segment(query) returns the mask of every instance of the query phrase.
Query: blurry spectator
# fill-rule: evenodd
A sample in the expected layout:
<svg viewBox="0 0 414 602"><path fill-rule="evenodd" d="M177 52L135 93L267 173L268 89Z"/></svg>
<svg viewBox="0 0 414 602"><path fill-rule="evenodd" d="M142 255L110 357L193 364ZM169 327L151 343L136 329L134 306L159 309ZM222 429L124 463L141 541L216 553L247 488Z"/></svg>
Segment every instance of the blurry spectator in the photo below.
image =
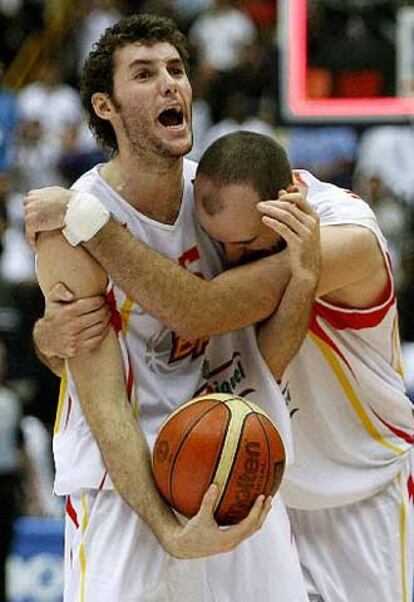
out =
<svg viewBox="0 0 414 602"><path fill-rule="evenodd" d="M58 517L63 515L62 511L61 498L54 497L53 492L54 471L52 455L52 440L49 432L41 421L34 416L28 415L22 418L21 427L26 453L30 466L31 481L32 486L29 485L28 490L27 510L29 514L39 514L45 516L51 516Z"/></svg>
<svg viewBox="0 0 414 602"><path fill-rule="evenodd" d="M172 4L176 13L176 19L183 31L187 32L189 27L199 14L210 8L214 2L214 0L172 0Z"/></svg>
<svg viewBox="0 0 414 602"><path fill-rule="evenodd" d="M4 195L2 199L0 194L0 340L7 348L9 359L9 378L15 381L23 381L27 376L27 353L29 334L25 329L25 317L21 308L20 293L18 284L13 279L6 279L4 273L8 274L10 266L9 261L5 262L3 258L4 252L4 247L8 246L7 238L6 234L8 229L7 210ZM0 186L4 193L5 188L4 181L8 187L8 179L4 174L0 176ZM12 256L10 260L12 264L16 262ZM18 252L14 246L14 251ZM5 270L3 269L5 265L7 266Z"/></svg>
<svg viewBox="0 0 414 602"><path fill-rule="evenodd" d="M273 0L245 0L244 5L245 10L254 23L262 38L273 34L276 25L277 3Z"/></svg>
<svg viewBox="0 0 414 602"><path fill-rule="evenodd" d="M147 0L141 5L140 12L150 14L154 14L172 19L175 21L177 20L177 15L175 10L174 3L169 0Z"/></svg>
<svg viewBox="0 0 414 602"><path fill-rule="evenodd" d="M188 156L191 160L198 161L203 151L205 142L205 137L212 124L211 108L205 96L209 86L209 77L205 73L203 64L196 60L196 64L193 68L191 74L193 95L192 112L193 136L193 146L191 151Z"/></svg>
<svg viewBox="0 0 414 602"><path fill-rule="evenodd" d="M103 151L98 148L96 141L89 129L85 121L77 125L67 131L62 141L62 147L60 157L57 165L60 174L65 181L66 185L71 185L86 171L87 171L97 164L107 160L107 156Z"/></svg>
<svg viewBox="0 0 414 602"><path fill-rule="evenodd" d="M15 389L19 391L21 398L31 404L31 412L34 412L48 424L53 424L58 388L58 382L55 376L36 358L32 341L32 333L34 322L42 315L44 307L43 296L34 278L34 257L25 240L22 227L22 218L21 195L10 193L11 179L9 173L0 174L0 340L7 348L9 360L9 379Z"/></svg>
<svg viewBox="0 0 414 602"><path fill-rule="evenodd" d="M78 69L80 73L84 62L92 48L93 43L101 36L107 27L109 27L116 23L122 16L116 7L116 2L109 0L82 0L78 8L81 12L80 17L80 25L77 34L78 58Z"/></svg>
<svg viewBox="0 0 414 602"><path fill-rule="evenodd" d="M214 122L221 120L224 116L228 96L232 95L236 91L249 98L252 113L257 114L260 109L262 101L272 92L273 80L269 77L270 73L268 61L272 54L272 50L267 46L260 44L257 39L243 46L236 66L229 71L219 73L208 88L208 98L211 108ZM271 71L276 71L277 65L273 62Z"/></svg>
<svg viewBox="0 0 414 602"><path fill-rule="evenodd" d="M0 602L6 602L6 562L11 546L13 530L13 523L18 511L18 493L20 482L21 456L20 452L21 446L20 426L21 416L21 406L18 398L6 384L5 381L7 366L6 350L4 345L0 340L0 534Z"/></svg>
<svg viewBox="0 0 414 602"><path fill-rule="evenodd" d="M358 145L358 139L355 130L350 126L308 126L304 127L291 127L289 141L287 149L289 159L296 168L308 169L317 177L341 187L350 188L352 183L352 178Z"/></svg>
<svg viewBox="0 0 414 602"><path fill-rule="evenodd" d="M401 267L402 275L402 282L398 294L398 301L400 313L400 330L402 341L414 343L414 260L414 245L412 240L408 243L404 253ZM414 362L412 365L412 372L414 375Z"/></svg>
<svg viewBox="0 0 414 602"><path fill-rule="evenodd" d="M12 61L17 51L25 36L24 25L21 21L24 20L23 0L0 0L0 58L7 65Z"/></svg>
<svg viewBox="0 0 414 602"><path fill-rule="evenodd" d="M370 180L369 197L365 197L371 204L382 231L387 239L390 253L393 265L393 269L397 288L400 289L402 282L407 277L402 274L404 270L403 265L405 263L404 256L409 246L413 236L413 216L407 205L399 200L391 194L389 190L383 187L380 179L373 176Z"/></svg>
<svg viewBox="0 0 414 602"><path fill-rule="evenodd" d="M367 129L361 137L356 168L356 179L360 188L370 196L373 183L380 186L383 196L388 195L405 201L414 209L414 127L410 125L378 126Z"/></svg>
<svg viewBox="0 0 414 602"><path fill-rule="evenodd" d="M252 109L252 104L249 98L240 92L236 92L228 97L227 102L226 113L227 117L222 120L208 130L204 140L204 150L209 146L217 139L229 133L241 130L249 131L267 135L271 137L275 137L275 129L270 125L264 121L254 116Z"/></svg>
<svg viewBox="0 0 414 602"><path fill-rule="evenodd" d="M2 279L7 281L16 283L21 282L35 282L33 254L25 239L23 229L23 222L18 220L16 213L14 213L15 225L12 224L9 218L9 201L11 189L11 175L7 172L0 172L0 207L2 222L2 228L0 234L1 247L0 258L0 270Z"/></svg>
<svg viewBox="0 0 414 602"><path fill-rule="evenodd" d="M5 171L11 169L12 159L12 152L16 128L18 120L18 114L16 97L14 93L6 88L2 84L4 67L0 60L0 171Z"/></svg>
<svg viewBox="0 0 414 602"><path fill-rule="evenodd" d="M22 118L16 142L14 167L16 186L20 192L25 193L29 190L46 186L57 185L62 184L62 179L57 167L62 148L62 138L57 139L56 137L48 135L42 125L41 118L21 116Z"/></svg>
<svg viewBox="0 0 414 602"><path fill-rule="evenodd" d="M256 36L256 30L250 18L234 6L235 2L228 0L215 0L212 8L199 16L195 21L189 33L191 43L195 45L206 64L215 71L227 71L235 67L239 61L244 47L253 41Z"/></svg>
<svg viewBox="0 0 414 602"><path fill-rule="evenodd" d="M22 117L26 123L38 121L43 134L54 143L58 144L65 131L82 121L83 115L78 91L64 82L62 63L57 59L46 59L42 66L39 75L39 79L23 88L18 97L19 106Z"/></svg>

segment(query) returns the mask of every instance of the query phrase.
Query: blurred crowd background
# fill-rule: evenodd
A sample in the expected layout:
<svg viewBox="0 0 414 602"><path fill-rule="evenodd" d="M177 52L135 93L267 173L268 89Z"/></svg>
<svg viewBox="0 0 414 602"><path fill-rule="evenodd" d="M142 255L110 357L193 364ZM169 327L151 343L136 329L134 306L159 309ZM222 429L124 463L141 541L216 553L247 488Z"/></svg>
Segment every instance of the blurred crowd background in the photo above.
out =
<svg viewBox="0 0 414 602"><path fill-rule="evenodd" d="M280 54L278 24L280 6L273 0L0 0L0 486L0 492L17 481L18 513L59 516L63 510L51 493L53 469L50 455L51 437L58 394L58 382L36 358L31 335L34 322L43 312L43 299L35 280L33 256L24 238L22 200L28 190L50 185L70 185L81 173L107 157L96 145L84 120L77 89L79 74L85 57L99 35L122 16L142 10L172 17L188 35L192 48L191 78L194 92L194 124L195 142L190 157L197 160L205 148L216 138L235 129L247 129L277 137L286 147L293 167L310 169L318 177L354 190L372 204L390 244L401 310L401 335L405 345L408 374L414 333L414 129L408 115L405 123L289 124L281 112ZM309 96L323 94L342 97L394 95L395 91L395 30L398 8L411 3L394 0L309 0ZM414 95L414 88L403 92Z"/></svg>

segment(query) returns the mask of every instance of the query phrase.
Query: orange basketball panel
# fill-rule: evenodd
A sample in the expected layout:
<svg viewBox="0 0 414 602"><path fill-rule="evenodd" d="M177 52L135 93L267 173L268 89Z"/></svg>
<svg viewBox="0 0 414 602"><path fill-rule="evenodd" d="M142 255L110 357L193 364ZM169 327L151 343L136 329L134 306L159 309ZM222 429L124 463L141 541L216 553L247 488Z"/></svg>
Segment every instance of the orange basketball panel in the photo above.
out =
<svg viewBox="0 0 414 602"><path fill-rule="evenodd" d="M170 472L180 445L182 444L182 439L186 434L202 416L216 406L221 406L220 402L214 400L206 399L185 407L179 412L170 418L161 429L156 441L153 452L153 473L155 481L160 491L167 501L171 504L170 477Z"/></svg>
<svg viewBox="0 0 414 602"><path fill-rule="evenodd" d="M223 445L231 413L223 403L213 408L200 419L185 436L172 468L171 485L171 501L174 507L187 517L193 516L198 512L204 493L212 482Z"/></svg>

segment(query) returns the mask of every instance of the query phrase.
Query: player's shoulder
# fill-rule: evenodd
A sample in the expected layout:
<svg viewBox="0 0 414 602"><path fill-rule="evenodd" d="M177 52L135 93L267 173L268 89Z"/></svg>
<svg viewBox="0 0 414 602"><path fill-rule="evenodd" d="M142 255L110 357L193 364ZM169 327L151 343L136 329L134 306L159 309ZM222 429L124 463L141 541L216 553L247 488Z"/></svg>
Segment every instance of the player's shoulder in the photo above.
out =
<svg viewBox="0 0 414 602"><path fill-rule="evenodd" d="M299 169L293 171L295 183L300 187L306 188L307 194L307 199L317 212L321 219L321 225L332 223L343 223L369 219L374 220L374 215L368 203L350 190L342 188L330 183L320 180L308 171Z"/></svg>
<svg viewBox="0 0 414 602"><path fill-rule="evenodd" d="M81 192L89 192L93 193L100 179L99 170L100 165L96 165L81 176L72 184L71 189Z"/></svg>

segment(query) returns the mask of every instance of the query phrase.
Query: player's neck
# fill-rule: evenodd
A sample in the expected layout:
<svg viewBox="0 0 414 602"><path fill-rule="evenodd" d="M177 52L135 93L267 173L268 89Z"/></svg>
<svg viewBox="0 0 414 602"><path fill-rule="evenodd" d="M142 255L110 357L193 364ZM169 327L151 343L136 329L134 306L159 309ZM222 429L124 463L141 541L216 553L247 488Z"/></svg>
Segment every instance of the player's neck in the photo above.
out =
<svg viewBox="0 0 414 602"><path fill-rule="evenodd" d="M126 161L117 156L102 168L101 175L114 190L140 212L157 221L170 224L174 223L180 209L182 197L183 183L183 162L181 158L163 162L155 162L151 166L143 165L141 161L132 160Z"/></svg>

